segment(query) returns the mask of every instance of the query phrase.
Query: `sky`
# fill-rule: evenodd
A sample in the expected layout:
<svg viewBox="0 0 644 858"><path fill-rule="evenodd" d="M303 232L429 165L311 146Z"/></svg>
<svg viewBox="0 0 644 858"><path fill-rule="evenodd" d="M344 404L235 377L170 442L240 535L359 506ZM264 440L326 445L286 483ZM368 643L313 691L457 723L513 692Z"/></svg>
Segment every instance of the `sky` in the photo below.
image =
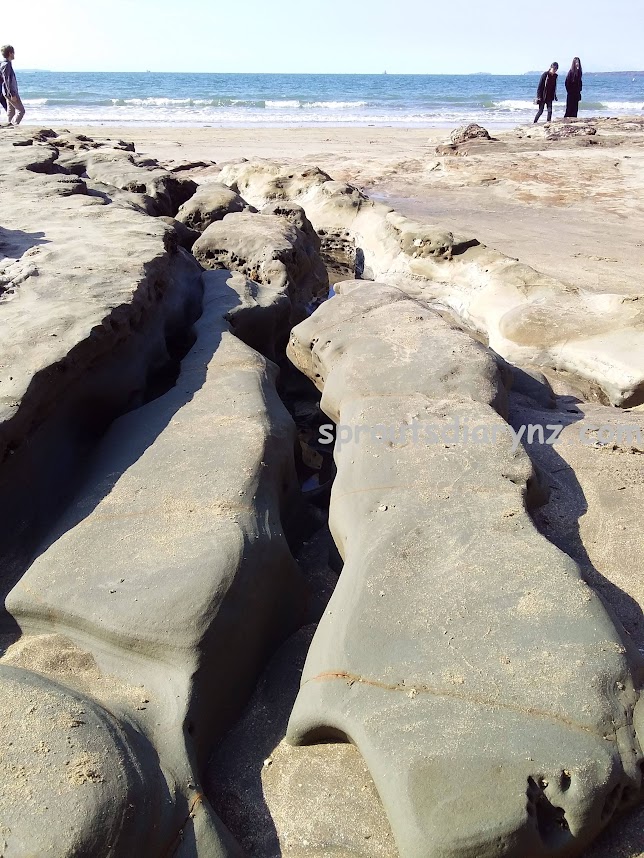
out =
<svg viewBox="0 0 644 858"><path fill-rule="evenodd" d="M644 0L579 0L561 4L516 0L322 0L318 3L275 0L55 0L23 0L1 4L0 43L12 43L16 50L15 67L56 71L135 71L333 73L472 73L517 74L545 68L555 59L566 69L575 55L580 55L585 71L644 70Z"/></svg>

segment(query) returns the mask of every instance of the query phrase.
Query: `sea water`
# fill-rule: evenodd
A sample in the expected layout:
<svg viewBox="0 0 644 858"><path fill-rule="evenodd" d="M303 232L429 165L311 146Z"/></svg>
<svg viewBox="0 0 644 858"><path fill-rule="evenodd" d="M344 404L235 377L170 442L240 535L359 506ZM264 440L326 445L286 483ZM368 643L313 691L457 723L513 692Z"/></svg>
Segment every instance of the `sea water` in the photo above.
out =
<svg viewBox="0 0 644 858"><path fill-rule="evenodd" d="M537 73L511 76L483 75L341 75L133 73L69 73L22 70L16 67L21 95L28 112L24 122L42 125L116 124L195 126L348 126L443 127L475 122L491 127L507 127L531 121L535 113L534 100L539 77ZM644 113L644 72L586 73L579 116L637 115ZM554 117L563 117L565 105L564 75L560 75Z"/></svg>

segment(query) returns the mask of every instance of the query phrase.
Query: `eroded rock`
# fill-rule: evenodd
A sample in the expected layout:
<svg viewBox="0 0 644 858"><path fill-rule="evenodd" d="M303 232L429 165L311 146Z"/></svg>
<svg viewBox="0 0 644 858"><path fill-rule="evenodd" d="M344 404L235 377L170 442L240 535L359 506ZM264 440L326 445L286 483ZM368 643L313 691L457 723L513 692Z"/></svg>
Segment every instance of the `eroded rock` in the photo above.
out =
<svg viewBox="0 0 644 858"><path fill-rule="evenodd" d="M0 838L4 855L73 854L238 858L242 852L203 796L199 784L210 750L247 700L265 660L288 633L300 625L304 588L285 539L282 519L299 495L293 459L296 429L275 392L276 367L231 332L274 348L269 331L291 313L287 294L257 294L254 284L223 271L203 273L194 258L178 248L175 232L112 195L113 186L98 194L95 181L78 179L58 162L62 148L75 158L102 151L79 137L59 149L36 140L0 160L0 237L2 256L2 460L0 464L1 587L11 590L0 623L4 653L0 665L6 745L0 793ZM60 178L87 185L87 193L67 194L56 184ZM120 155L104 161L116 169Z"/></svg>
<svg viewBox="0 0 644 858"><path fill-rule="evenodd" d="M225 316L241 304L236 278L223 271L205 274L204 311L196 327L197 341L183 362L176 384L167 393L115 421L97 448L78 493L40 549L39 556L8 595L7 609L20 626L24 639L48 631L64 631L65 636L93 656L102 674L114 676L118 683L145 688L145 699L134 706L129 696L115 696L108 685L92 686L92 691L109 712L116 712L152 747L160 762L148 772L149 760L139 760L144 783L163 777L169 793L159 830L141 820L139 838L113 853L163 855L182 827L189 808L200 799L199 778L213 744L249 696L263 660L287 633L297 627L303 606L302 586L282 530L281 513L297 491L293 461L294 425L274 391L275 368L231 333ZM216 855L234 856L238 852L205 804L201 842L217 845ZM93 810L76 819L72 809L63 818L81 832L103 825ZM51 822L44 816L34 837L46 845ZM130 794L114 796L114 814L126 812ZM15 825L10 834L18 843L25 833ZM105 840L95 855L108 854ZM75 570L61 578L60 569ZM79 735L78 752L86 750Z"/></svg>
<svg viewBox="0 0 644 858"><path fill-rule="evenodd" d="M471 123L466 126L459 127L451 132L450 137L451 143L457 145L467 141L484 139L485 140L490 140L492 139L488 131L483 127L475 123Z"/></svg>
<svg viewBox="0 0 644 858"><path fill-rule="evenodd" d="M65 169L88 178L97 184L144 196L153 203L147 213L154 216L175 216L180 208L195 192L198 186L194 181L179 176L160 167L155 159L142 157L124 148L84 144L79 145L69 138L69 148L62 149L57 162Z"/></svg>
<svg viewBox="0 0 644 858"><path fill-rule="evenodd" d="M570 122L566 124L551 124L546 131L546 139L551 141L564 139L572 137L584 137L595 136L597 133L597 127L593 124L589 124L581 122L570 123Z"/></svg>
<svg viewBox="0 0 644 858"><path fill-rule="evenodd" d="M640 655L609 617L601 601L583 580L575 563L538 533L526 511L524 497L533 469L522 447L513 451L502 417L504 390L493 355L398 289L358 282L341 286L340 294L294 330L289 347L290 359L322 389L322 408L339 427L351 427L352 438L336 445L337 474L331 503L330 526L345 563L341 578L312 642L289 727L289 739L297 744L347 738L359 747L387 811L402 858L578 855L620 808L632 806L642 795L641 703L637 702L644 675ZM464 443L461 426L477 433L479 442ZM414 441L414 421L429 429Z"/></svg>
<svg viewBox="0 0 644 858"><path fill-rule="evenodd" d="M240 190L248 201L258 207L276 199L293 201L303 206L316 231L332 244L337 241L336 255L346 260L353 252L355 273L364 279L384 279L453 313L475 335L484 338L495 351L514 364L564 371L600 387L609 404L631 407L644 402L644 330L637 298L626 299L621 295L584 292L545 275L472 239L454 238L439 227L402 217L383 203L370 200L356 188L326 179L321 171L277 165L273 162L253 161L227 165L221 172L220 180Z"/></svg>
<svg viewBox="0 0 644 858"><path fill-rule="evenodd" d="M176 219L187 226L201 233L212 223L223 219L227 214L247 210L255 211L239 195L223 184L217 183L208 183L199 186L193 196L181 206L177 214Z"/></svg>
<svg viewBox="0 0 644 858"><path fill-rule="evenodd" d="M326 298L328 291L328 277L318 254L319 242L302 231L285 217L267 214L260 215L243 212L228 215L222 220L210 225L193 247L194 256L206 268L219 268L238 271L251 280L271 289L284 292L301 314L312 301Z"/></svg>

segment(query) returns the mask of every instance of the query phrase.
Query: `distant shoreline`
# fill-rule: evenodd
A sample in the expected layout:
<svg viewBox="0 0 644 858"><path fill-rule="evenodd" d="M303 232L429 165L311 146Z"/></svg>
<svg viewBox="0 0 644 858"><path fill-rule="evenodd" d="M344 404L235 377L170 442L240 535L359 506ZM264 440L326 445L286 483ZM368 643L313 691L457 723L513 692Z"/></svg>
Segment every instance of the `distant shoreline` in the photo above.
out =
<svg viewBox="0 0 644 858"><path fill-rule="evenodd" d="M16 70L23 74L104 75L162 75L170 77L177 75L198 75L207 76L212 75L231 76L248 75L269 77L273 76L296 77L379 77L383 76L403 78L434 77L523 77L542 74L543 70L508 73L482 72L461 72L457 73L435 72L402 73L392 72L295 72L234 72L214 71L202 72L185 71L173 72L149 70L145 69L131 71L83 70L57 70L30 68L21 69L16 64ZM644 75L644 70L615 70L611 71L591 70L584 70L585 75Z"/></svg>
<svg viewBox="0 0 644 858"><path fill-rule="evenodd" d="M475 123L499 130L533 121L538 75L499 76L491 74L455 75L323 75L146 73L73 73L32 71L18 73L22 100L27 110L26 122L31 125L178 127L259 128L302 127L320 128L343 127L448 128ZM627 73L587 74L583 100L579 106L580 118L644 114L644 74ZM564 115L565 94L562 79L554 117Z"/></svg>

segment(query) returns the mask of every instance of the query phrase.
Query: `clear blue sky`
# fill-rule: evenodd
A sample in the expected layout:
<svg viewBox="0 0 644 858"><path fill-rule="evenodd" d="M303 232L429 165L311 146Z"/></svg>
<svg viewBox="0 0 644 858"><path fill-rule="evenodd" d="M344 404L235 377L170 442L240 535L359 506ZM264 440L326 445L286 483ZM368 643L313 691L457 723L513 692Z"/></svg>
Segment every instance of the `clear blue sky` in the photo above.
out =
<svg viewBox="0 0 644 858"><path fill-rule="evenodd" d="M2 3L0 42L11 42L16 47L16 67L77 71L305 72L370 73L450 73L490 72L511 74L546 68L553 59L566 69L574 55L579 55L586 70L644 69L644 0L574 0L564 3L511 0L323 0L317 3L280 0L20 0Z"/></svg>

